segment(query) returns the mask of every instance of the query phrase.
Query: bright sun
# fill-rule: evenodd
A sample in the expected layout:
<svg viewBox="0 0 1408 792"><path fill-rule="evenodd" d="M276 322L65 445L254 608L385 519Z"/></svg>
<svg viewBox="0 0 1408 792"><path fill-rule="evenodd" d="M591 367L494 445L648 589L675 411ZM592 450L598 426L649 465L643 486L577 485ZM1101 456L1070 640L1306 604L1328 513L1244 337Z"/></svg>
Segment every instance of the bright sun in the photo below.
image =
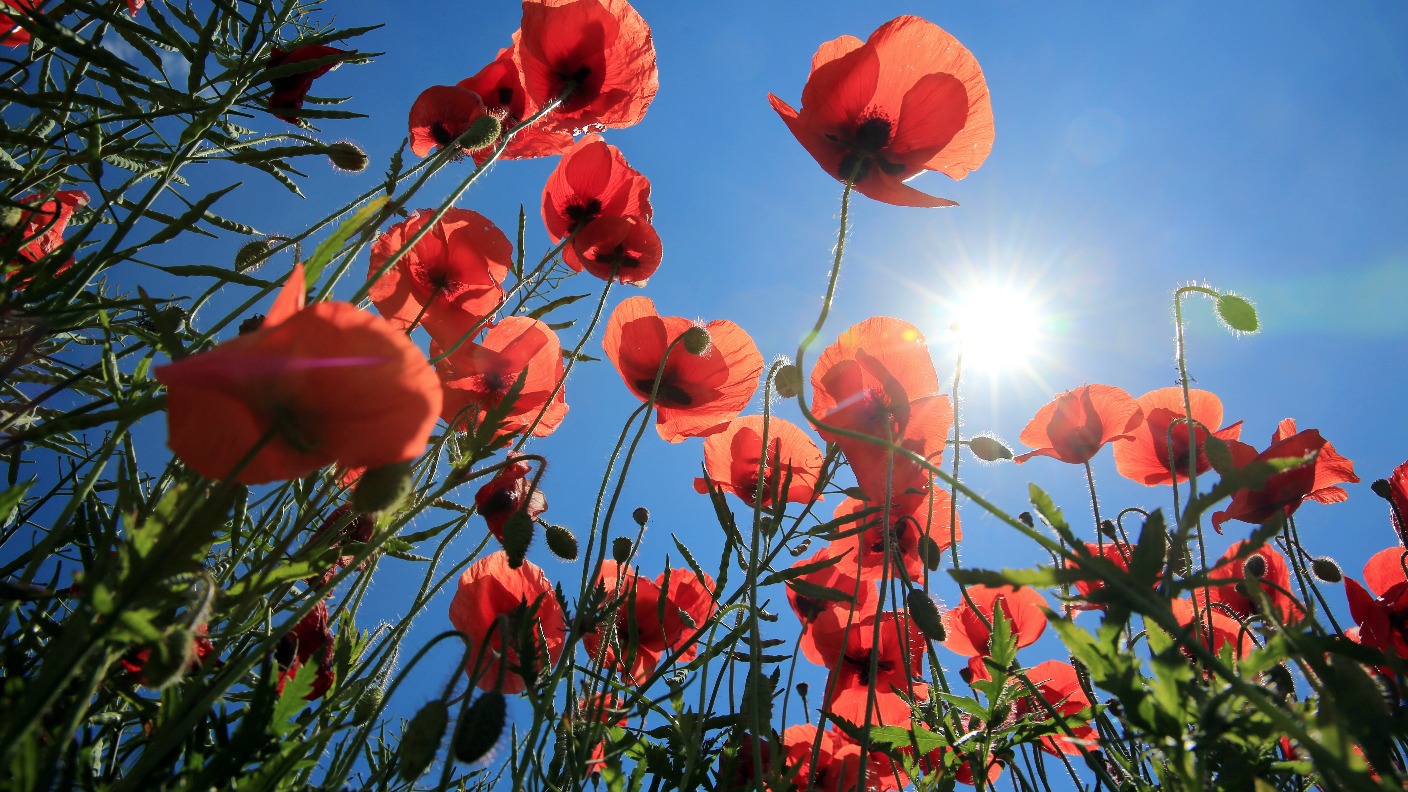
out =
<svg viewBox="0 0 1408 792"><path fill-rule="evenodd" d="M1039 301L1028 291L1012 285L982 284L965 289L946 305L954 336L961 340L965 365L992 371L1009 370L1025 367L1040 347L1045 328L1045 322Z"/></svg>

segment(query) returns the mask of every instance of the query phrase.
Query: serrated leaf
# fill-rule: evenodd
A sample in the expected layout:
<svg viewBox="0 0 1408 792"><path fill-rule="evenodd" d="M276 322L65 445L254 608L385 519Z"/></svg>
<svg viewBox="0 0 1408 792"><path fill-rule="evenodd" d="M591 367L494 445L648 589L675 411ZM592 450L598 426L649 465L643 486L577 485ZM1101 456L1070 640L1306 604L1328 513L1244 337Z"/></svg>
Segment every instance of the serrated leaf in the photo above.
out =
<svg viewBox="0 0 1408 792"><path fill-rule="evenodd" d="M535 309L527 314L528 318L538 319L559 308L567 306L592 295L586 294L579 295L570 295L555 299Z"/></svg>
<svg viewBox="0 0 1408 792"><path fill-rule="evenodd" d="M1069 544L1074 545L1077 541L1062 513L1048 494L1034 483L1029 485L1029 496L1031 504L1047 523Z"/></svg>
<svg viewBox="0 0 1408 792"><path fill-rule="evenodd" d="M1052 587L1072 583L1089 578L1090 575L1076 568L1044 566L1032 569L1018 569L988 570L968 568L949 570L949 575L962 585L982 585L992 587L1007 586Z"/></svg>

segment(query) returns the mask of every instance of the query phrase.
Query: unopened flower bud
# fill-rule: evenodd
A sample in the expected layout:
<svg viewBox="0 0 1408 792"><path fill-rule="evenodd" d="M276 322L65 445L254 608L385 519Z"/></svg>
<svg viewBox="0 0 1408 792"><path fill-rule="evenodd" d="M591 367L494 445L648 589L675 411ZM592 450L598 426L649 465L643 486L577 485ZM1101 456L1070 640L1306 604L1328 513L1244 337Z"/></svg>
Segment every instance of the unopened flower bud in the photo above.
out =
<svg viewBox="0 0 1408 792"><path fill-rule="evenodd" d="M787 399L794 398L802 391L803 379L800 369L796 365L789 364L779 368L774 378L774 388L779 397Z"/></svg>
<svg viewBox="0 0 1408 792"><path fill-rule="evenodd" d="M633 548L633 543L629 538L623 537L618 537L613 541L612 550L613 559L619 564L625 564L630 558Z"/></svg>
<svg viewBox="0 0 1408 792"><path fill-rule="evenodd" d="M942 563L942 550L934 539L927 535L921 535L919 542L919 550L921 559L925 566L930 571L936 571Z"/></svg>
<svg viewBox="0 0 1408 792"><path fill-rule="evenodd" d="M1381 478L1372 482L1371 489L1376 495L1386 500L1392 500L1392 487L1389 481Z"/></svg>
<svg viewBox="0 0 1408 792"><path fill-rule="evenodd" d="M943 642L947 636L938 607L930 595L923 590L917 588L910 591L906 600L907 607L911 620L925 637L932 641Z"/></svg>
<svg viewBox="0 0 1408 792"><path fill-rule="evenodd" d="M516 569L521 566L534 536L534 520L525 509L511 513L504 523L502 541L510 568Z"/></svg>
<svg viewBox="0 0 1408 792"><path fill-rule="evenodd" d="M771 517L766 515L759 518L759 529L763 536L772 536L777 532L778 522Z"/></svg>
<svg viewBox="0 0 1408 792"><path fill-rule="evenodd" d="M459 140L459 146L465 151L473 152L490 146L498 141L502 128L499 119L491 115L486 115L475 119L461 136Z"/></svg>
<svg viewBox="0 0 1408 792"><path fill-rule="evenodd" d="M248 242L240 247L236 254L234 264L237 272L247 272L256 269L266 261L275 244L273 239L261 239Z"/></svg>
<svg viewBox="0 0 1408 792"><path fill-rule="evenodd" d="M260 314L249 317L242 321L238 328L238 335L244 335L253 332L259 329L263 326L265 319L264 315Z"/></svg>
<svg viewBox="0 0 1408 792"><path fill-rule="evenodd" d="M1013 453L1003 444L994 438L986 436L976 436L969 441L969 448L978 459L990 462L1009 460L1013 458Z"/></svg>
<svg viewBox="0 0 1408 792"><path fill-rule="evenodd" d="M1267 571L1267 563L1264 557L1258 554L1254 554L1246 559L1243 569L1244 573L1247 577L1261 578L1265 576Z"/></svg>
<svg viewBox="0 0 1408 792"><path fill-rule="evenodd" d="M695 325L685 331L681 338L681 343L687 352L694 355L702 355L708 350L711 340L708 330L703 327Z"/></svg>
<svg viewBox="0 0 1408 792"><path fill-rule="evenodd" d="M443 700L437 699L426 704L411 720L402 735L396 772L403 781L416 781L434 761L448 724L448 707Z"/></svg>
<svg viewBox="0 0 1408 792"><path fill-rule="evenodd" d="M189 668L195 656L194 636L191 630L183 626L176 626L163 635L161 643L152 651L148 660L143 669L144 684L154 689L161 690L179 681Z"/></svg>
<svg viewBox="0 0 1408 792"><path fill-rule="evenodd" d="M1326 556L1321 556L1313 559L1310 566L1314 575L1323 582L1334 584L1340 583L1343 579L1343 574L1339 565L1332 559Z"/></svg>
<svg viewBox="0 0 1408 792"><path fill-rule="evenodd" d="M575 536L568 528L558 525L548 525L545 530L546 543L551 552L558 557L566 561L573 561L577 559L579 550L579 545Z"/></svg>
<svg viewBox="0 0 1408 792"><path fill-rule="evenodd" d="M334 167L345 172L357 173L366 169L369 164L369 158L366 152L355 144L349 141L340 141L330 145L327 150L327 154Z"/></svg>
<svg viewBox="0 0 1408 792"><path fill-rule="evenodd" d="M379 712L384 699L384 691L379 687L374 686L364 692L362 696L358 698L354 706L353 713L350 723L354 725L364 725L374 719Z"/></svg>
<svg viewBox="0 0 1408 792"><path fill-rule="evenodd" d="M484 758L498 741L504 729L506 721L506 700L504 695L496 690L482 693L469 705L462 712L454 738L454 755L457 760L464 763L474 763Z"/></svg>
<svg viewBox="0 0 1408 792"><path fill-rule="evenodd" d="M1216 299L1215 308L1217 316L1233 331L1245 333L1255 333L1259 328L1259 321L1257 313L1253 305L1244 298L1233 294L1222 294Z"/></svg>
<svg viewBox="0 0 1408 792"><path fill-rule="evenodd" d="M638 526L644 527L648 522L650 518L650 513L648 509L644 507L636 507L632 513L632 517Z"/></svg>
<svg viewBox="0 0 1408 792"><path fill-rule="evenodd" d="M412 462L399 462L367 469L358 480L355 486L352 499L353 508L360 513L368 513L379 512L393 507L410 491Z"/></svg>

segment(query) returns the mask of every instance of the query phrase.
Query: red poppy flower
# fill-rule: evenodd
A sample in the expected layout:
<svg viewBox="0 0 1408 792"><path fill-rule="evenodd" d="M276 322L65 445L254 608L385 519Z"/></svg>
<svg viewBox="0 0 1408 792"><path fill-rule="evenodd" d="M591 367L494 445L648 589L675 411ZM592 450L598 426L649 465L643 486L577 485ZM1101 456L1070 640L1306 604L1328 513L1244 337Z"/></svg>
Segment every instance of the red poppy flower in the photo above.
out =
<svg viewBox="0 0 1408 792"><path fill-rule="evenodd" d="M1182 390L1178 386L1148 392L1137 400L1145 420L1129 432L1133 439L1116 440L1113 447L1117 470L1124 477L1149 486L1186 482L1190 464L1189 431L1186 423ZM1241 421L1220 429L1223 413L1221 401L1212 393L1194 389L1189 392L1192 419L1196 422L1197 459L1196 470L1199 476L1211 467L1205 453L1205 440L1209 432L1226 442L1240 437Z"/></svg>
<svg viewBox="0 0 1408 792"><path fill-rule="evenodd" d="M608 281L615 279L624 284L643 287L659 267L663 256L663 248L658 234L645 218L637 216L599 217L583 226L563 253L563 260L578 273L584 269L596 277Z"/></svg>
<svg viewBox="0 0 1408 792"><path fill-rule="evenodd" d="M1315 453L1314 461L1270 475L1260 491L1240 490L1235 493L1227 509L1214 513L1212 520L1216 529L1229 518L1260 525L1278 512L1290 517L1306 499L1328 504L1348 499L1348 493L1337 484L1359 482L1360 478L1354 474L1352 461L1342 456L1314 429L1297 433L1294 419L1285 419L1280 423L1269 447L1259 454L1249 445L1235 441L1228 443L1234 464L1241 467L1257 462L1305 457Z"/></svg>
<svg viewBox="0 0 1408 792"><path fill-rule="evenodd" d="M816 445L806 433L791 423L773 416L767 421L768 452L764 461L763 446L764 418L760 415L749 415L732 420L724 431L710 436L704 441L705 467L709 477L721 491L733 493L751 507L756 504L759 482L763 481L762 506L769 507L779 502L809 503L815 494L817 500L824 499L815 490L824 459ZM695 478L695 490L701 493L708 492L708 481L703 478ZM784 482L791 482L786 492L781 491Z"/></svg>
<svg viewBox="0 0 1408 792"><path fill-rule="evenodd" d="M134 17L139 10L144 7L146 0L126 0L129 14Z"/></svg>
<svg viewBox="0 0 1408 792"><path fill-rule="evenodd" d="M831 673L824 708L854 724L907 725L911 718L911 701L927 699L927 685L914 683L919 674L925 645L921 634L905 615L891 612L880 614L853 614L836 608L820 614L811 628L817 648ZM878 641L875 626L879 620ZM872 676L872 661L877 664ZM869 703L873 692L874 704Z"/></svg>
<svg viewBox="0 0 1408 792"><path fill-rule="evenodd" d="M600 135L591 134L583 137L562 157L544 187L542 210L545 226L554 244L596 218L634 216L649 221L652 216L649 180L629 165L619 149L605 142Z"/></svg>
<svg viewBox="0 0 1408 792"><path fill-rule="evenodd" d="M1260 611L1257 601L1249 596L1244 572L1246 559L1234 559L1247 542L1239 541L1231 546L1209 574L1210 579L1230 581L1222 585L1215 585L1204 591L1200 589L1194 592L1199 602L1211 601L1247 619ZM1261 557L1265 563L1264 584L1259 584L1283 622L1293 622L1301 619L1301 611L1287 592L1291 590L1290 574L1285 557L1271 546L1261 546L1253 554Z"/></svg>
<svg viewBox="0 0 1408 792"><path fill-rule="evenodd" d="M374 467L413 460L423 452L441 409L440 386L422 351L386 321L346 303L321 302L305 307L302 265L296 266L261 327L210 350L155 369L155 377L168 388L168 447L191 468L210 479L234 475L239 483L254 484L300 477L333 463L348 467Z"/></svg>
<svg viewBox="0 0 1408 792"><path fill-rule="evenodd" d="M627 725L628 721L624 710L619 709L619 702L613 694L598 693L578 705L574 713L563 718L569 732L575 727L591 729L595 727L598 734L604 734L605 728L596 725L623 727ZM605 751L606 743L604 739L594 744L585 769L587 775L601 771L605 765Z"/></svg>
<svg viewBox="0 0 1408 792"><path fill-rule="evenodd" d="M1132 439L1131 432L1144 418L1136 401L1120 388L1104 385L1087 385L1065 392L1039 410L1033 419L1023 430L1019 438L1024 444L1037 450L1016 457L1015 461L1020 464L1035 456L1048 456L1073 464L1085 464L1107 443L1120 439Z"/></svg>
<svg viewBox="0 0 1408 792"><path fill-rule="evenodd" d="M515 32L513 48L499 51L496 59L473 76L457 83L458 87L471 91L479 95L490 113L501 117L500 142L505 134L524 120L536 114L540 108L527 94L524 88L521 67L517 59L519 34ZM506 159L534 158L561 154L573 145L571 131L556 129L545 119L514 135L500 158ZM477 164L482 164L492 154L492 146L471 153Z"/></svg>
<svg viewBox="0 0 1408 792"><path fill-rule="evenodd" d="M27 44L31 41L32 35L26 28L19 25L15 19L39 13L42 0L2 0L9 8L5 9L6 13L0 13L0 45L15 47Z"/></svg>
<svg viewBox="0 0 1408 792"><path fill-rule="evenodd" d="M553 126L566 129L619 128L639 123L658 90L656 55L649 27L637 11L624 0L525 0L518 50L526 92L539 107L568 94L553 114Z"/></svg>
<svg viewBox="0 0 1408 792"><path fill-rule="evenodd" d="M1085 542L1086 547L1092 555L1101 556L1110 561L1123 571L1128 571L1133 548L1124 542L1106 541L1102 544ZM1078 580L1075 584L1080 596L1085 602L1076 601L1070 602L1066 606L1069 611L1106 610L1106 605L1101 602L1090 602L1093 594L1106 588L1105 580L1094 579L1092 580ZM1069 568L1076 568L1076 563L1068 561L1065 566Z"/></svg>
<svg viewBox="0 0 1408 792"><path fill-rule="evenodd" d="M953 418L951 401L938 393L938 379L923 336L912 324L889 317L872 317L850 328L821 354L811 376L814 394L811 410L826 424L894 442L936 464L941 456ZM876 444L819 428L822 438L840 444L867 499L878 501L885 497L887 480L896 496L910 489L925 490L930 478L926 470Z"/></svg>
<svg viewBox="0 0 1408 792"><path fill-rule="evenodd" d="M532 669L538 671L557 663L562 653L566 635L564 615L550 583L540 568L525 560L518 568L510 567L505 553L500 551L478 560L461 575L458 588L450 606L449 617L455 628L469 636L476 656L483 649L485 657L476 670L473 658L466 670L479 688L511 694L523 692L526 687L521 671Z"/></svg>
<svg viewBox="0 0 1408 792"><path fill-rule="evenodd" d="M849 599L839 600L817 599L801 593L791 586L787 587L788 600L803 626L800 646L806 658L817 665L826 665L826 661L818 647L811 627L822 614L829 611L835 611L842 615L852 611L861 614L874 614L879 608L879 597L875 584L860 577L852 559L844 559L839 562L801 576L797 579L807 584L828 588L846 595ZM793 567L816 563L834 557L834 551L828 548L819 551L806 559L796 562Z"/></svg>
<svg viewBox="0 0 1408 792"><path fill-rule="evenodd" d="M835 540L832 545L838 552L855 553L863 576L867 579L878 579L888 570L888 578L916 581L923 579L924 565L920 547L922 537L927 535L941 551L962 538L961 526L957 521L950 525L951 499L948 492L930 487L926 493L900 493L890 505L888 538L883 527L884 511L879 509L881 504L849 498L838 506L833 516L837 519L869 509L878 509L875 513L857 523L848 523L845 528L852 531L858 525L864 529L854 535ZM887 542L892 554L887 565L885 556Z"/></svg>
<svg viewBox="0 0 1408 792"><path fill-rule="evenodd" d="M688 570L677 569L664 573L655 580L645 578L613 561L605 561L599 580L609 597L619 602L610 641L601 655L607 665L620 668L632 684L644 684L669 652L682 649L686 640L713 615L715 607L712 595L713 581L707 577L702 580ZM595 657L601 647L601 637L596 631L583 636L587 651ZM697 653L697 647L691 646L679 655L682 660L692 659Z"/></svg>
<svg viewBox="0 0 1408 792"><path fill-rule="evenodd" d="M292 630L281 638L275 648L275 658L281 668L277 688L281 693L288 679L298 674L301 668L311 662L316 662L317 666L311 690L304 696L305 700L312 701L322 697L331 687L335 679L334 663L334 638L329 627L329 616L326 603L320 599L316 606L297 623Z"/></svg>
<svg viewBox="0 0 1408 792"><path fill-rule="evenodd" d="M956 180L980 166L992 148L993 124L989 95L982 71L973 55L945 30L921 18L903 15L879 27L865 43L847 35L822 45L812 60L812 70L804 88L800 112L770 93L769 101L798 140L827 173L843 181L852 177L857 191L878 201L901 206L932 207L956 205L953 201L928 195L902 183L924 170L938 170Z"/></svg>
<svg viewBox="0 0 1408 792"><path fill-rule="evenodd" d="M322 45L304 45L287 52L275 47L265 69L270 70L308 61L331 60L294 74L287 74L270 80L272 91L268 99L268 109L282 120L292 123L298 123L299 113L314 80L326 74L338 65L339 61L356 54L354 51L346 51Z"/></svg>
<svg viewBox="0 0 1408 792"><path fill-rule="evenodd" d="M557 429L568 411L564 389L556 386L566 374L560 342L555 332L542 321L521 316L509 316L489 330L480 343L466 342L435 366L445 390L443 418L457 428L476 422L480 414L499 407L520 376L524 378L523 386L503 422L501 432L504 438L525 431L542 414L533 430L533 436L547 436ZM432 354L438 354L440 345L432 343Z"/></svg>
<svg viewBox="0 0 1408 792"><path fill-rule="evenodd" d="M315 533L312 543L328 549L339 549L349 542L364 543L371 541L375 533L376 515L369 513L353 513L351 504L344 504L332 512ZM338 555L321 575L307 579L308 585L316 590L325 589L339 571L354 562L355 555ZM332 591L327 590L326 594L331 597Z"/></svg>
<svg viewBox="0 0 1408 792"><path fill-rule="evenodd" d="M1377 596L1383 596L1394 587L1400 584L1408 583L1408 572L1405 572L1405 563L1408 563L1408 552L1400 545L1380 551L1372 556L1363 569L1364 579L1369 589Z"/></svg>
<svg viewBox="0 0 1408 792"><path fill-rule="evenodd" d="M1218 609L1197 609L1196 618L1192 602L1186 598L1171 600L1172 611L1179 624L1194 635L1203 645L1219 656L1228 649L1236 660L1242 658L1256 647L1250 631L1242 622ZM1184 648L1183 653L1191 660L1195 656ZM1212 638L1207 635L1210 614Z"/></svg>
<svg viewBox="0 0 1408 792"><path fill-rule="evenodd" d="M947 636L943 644L952 651L971 658L991 655L991 629L983 623L991 623L994 609L999 607L1009 623L1011 633L1016 637L1018 649L1034 643L1044 631L1046 624L1045 599L1037 590L1027 587L1014 589L1009 586L993 587L975 585L967 587L967 594L977 608L977 613L968 603L968 599L961 599L957 607L943 613L943 620Z"/></svg>
<svg viewBox="0 0 1408 792"><path fill-rule="evenodd" d="M399 327L408 328L419 322L435 340L446 346L457 342L464 334L496 310L504 295L500 283L506 278L513 261L513 245L491 221L474 211L451 208L427 234L370 287L369 297L381 313ZM421 209L409 219L391 227L373 243L368 278L372 278L395 253L427 223L433 212Z"/></svg>
<svg viewBox="0 0 1408 792"><path fill-rule="evenodd" d="M409 135L412 152L423 157L440 148L451 145L479 118L487 114L487 109L479 94L461 87L437 85L424 90L417 98L410 109L409 120Z"/></svg>
<svg viewBox="0 0 1408 792"><path fill-rule="evenodd" d="M503 529L509 517L516 512L525 511L530 519L535 519L548 509L546 496L540 490L533 488L531 479L532 467L528 461L516 461L500 470L492 480L477 491L475 497L476 510L485 519L492 534L499 540L503 541Z"/></svg>
<svg viewBox="0 0 1408 792"><path fill-rule="evenodd" d="M1036 688L1051 710L1068 719L1092 708L1092 702L1082 687L1076 671L1068 662L1049 660L1025 670L1023 674ZM1051 754L1079 754L1083 745L1093 745L1098 738L1096 730L1088 723L1072 727L1074 739L1063 731L1058 734L1041 737L1041 748ZM1048 708L1036 702L1029 693L1017 699L1013 711L1017 718L1030 716L1035 722L1050 721Z"/></svg>
<svg viewBox="0 0 1408 792"><path fill-rule="evenodd" d="M861 762L860 744L834 728L823 732L818 743L816 726L807 723L786 727L781 737L788 777L791 781L789 788L801 792L839 792L859 789ZM900 789L902 785L893 762L880 751L871 751L867 761L866 790ZM820 745L814 766L812 762L814 745Z"/></svg>
<svg viewBox="0 0 1408 792"><path fill-rule="evenodd" d="M63 234L76 208L88 204L88 196L82 191L59 190L50 197L32 195L19 198L21 203L32 205L39 202L36 208L22 212L16 227L22 228L20 246L12 266L16 270L22 270L26 267L40 262L64 244ZM74 263L73 256L52 268L51 274L58 275ZM16 286L21 289L31 278L20 273L16 278ZM9 243L8 234L0 234L0 246ZM7 267L5 281L11 276Z"/></svg>
<svg viewBox="0 0 1408 792"><path fill-rule="evenodd" d="M684 348L683 342L676 344L664 364L657 390L655 379L672 341L698 324L682 317L660 317L648 297L632 297L622 302L611 315L603 339L604 349L632 393L645 402L656 392L657 429L664 440L674 443L689 437L710 435L725 428L724 423L737 416L755 392L762 369L762 358L750 336L731 321L715 320L703 326L710 338L706 350L696 355Z"/></svg>
<svg viewBox="0 0 1408 792"><path fill-rule="evenodd" d="M193 637L186 655L186 660L183 673L192 673L212 664L219 664L215 648L209 639L205 637L207 633L207 624L201 623L195 628ZM127 652L119 660L121 666L128 673L136 677L137 684L151 687L155 681L160 684L161 680L152 680L145 673L147 666L151 660L152 649L148 647Z"/></svg>

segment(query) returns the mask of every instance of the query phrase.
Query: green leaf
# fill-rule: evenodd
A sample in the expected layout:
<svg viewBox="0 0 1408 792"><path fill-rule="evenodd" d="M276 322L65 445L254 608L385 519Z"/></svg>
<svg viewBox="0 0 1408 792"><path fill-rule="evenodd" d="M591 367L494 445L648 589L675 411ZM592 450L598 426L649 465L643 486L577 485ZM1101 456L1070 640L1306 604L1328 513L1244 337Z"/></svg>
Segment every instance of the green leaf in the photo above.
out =
<svg viewBox="0 0 1408 792"><path fill-rule="evenodd" d="M811 583L804 580L798 579L787 582L787 586L792 589L801 597L813 600L845 602L854 602L854 594L829 587Z"/></svg>
<svg viewBox="0 0 1408 792"><path fill-rule="evenodd" d="M792 581L803 576L829 567L838 564L844 557L839 555L804 564L790 567L784 570L776 571L764 578L758 583L758 587L765 587L779 582Z"/></svg>
<svg viewBox="0 0 1408 792"><path fill-rule="evenodd" d="M909 729L897 726L871 726L869 730L871 745L877 748L903 748L917 746L921 756L943 747L949 747L949 741L942 736L919 726Z"/></svg>
<svg viewBox="0 0 1408 792"><path fill-rule="evenodd" d="M365 227L381 210L389 200L387 196L378 196L371 199L340 224L336 230L315 249L311 257L304 263L305 275L309 284L315 282L327 264L331 262L346 242Z"/></svg>
<svg viewBox="0 0 1408 792"><path fill-rule="evenodd" d="M268 281L212 265L170 265L166 266L151 264L147 265L167 273L183 277L208 277L227 282L258 288L272 288L273 284Z"/></svg>
<svg viewBox="0 0 1408 792"><path fill-rule="evenodd" d="M1076 545L1077 541L1069 525L1065 520L1061 510L1055 506L1054 502L1050 496L1033 482L1029 487L1029 495L1030 501L1040 516L1070 545Z"/></svg>
<svg viewBox="0 0 1408 792"><path fill-rule="evenodd" d="M1007 586L1052 587L1088 579L1092 575L1077 568L1043 566L1032 569L1004 569L999 571L967 568L949 570L949 575L962 585L982 585L992 587Z"/></svg>
<svg viewBox="0 0 1408 792"><path fill-rule="evenodd" d="M316 661L300 664L294 673L285 678L284 685L276 703L270 721L270 727L278 737L285 737L294 726L294 720L297 715L306 705L305 696L309 695L312 691L318 668Z"/></svg>
<svg viewBox="0 0 1408 792"><path fill-rule="evenodd" d="M0 493L0 527L8 527L23 501L24 497L29 489L35 483L36 479L30 479Z"/></svg>
<svg viewBox="0 0 1408 792"><path fill-rule="evenodd" d="M579 295L570 295L555 299L535 309L527 314L528 318L540 318L558 308L567 306L592 295L586 294Z"/></svg>

